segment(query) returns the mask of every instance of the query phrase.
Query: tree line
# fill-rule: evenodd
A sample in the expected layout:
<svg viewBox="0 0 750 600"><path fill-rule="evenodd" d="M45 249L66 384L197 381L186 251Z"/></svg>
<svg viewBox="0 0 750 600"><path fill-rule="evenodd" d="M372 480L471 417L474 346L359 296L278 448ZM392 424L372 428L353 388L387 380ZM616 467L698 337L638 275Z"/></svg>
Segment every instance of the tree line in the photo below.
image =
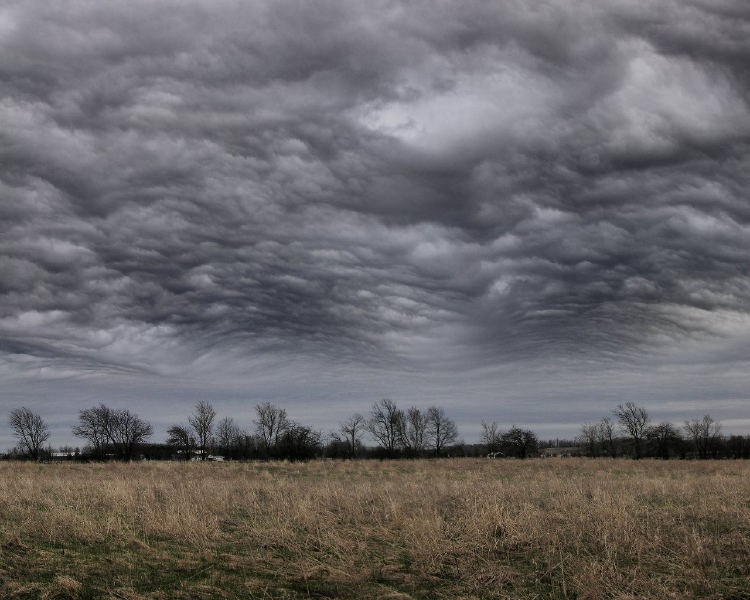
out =
<svg viewBox="0 0 750 600"><path fill-rule="evenodd" d="M256 405L252 430L245 430L231 417L217 418L216 410L210 403L203 401L197 403L185 422L169 426L164 444L152 444L153 426L127 409L114 409L103 404L81 411L71 433L84 441L83 450L68 448L70 455L94 460L117 459L128 461L148 450L152 456L205 460L221 459L274 459L305 460L322 456L340 458L377 457L383 458L441 456L458 441L458 428L441 407L433 406L423 410L413 406L406 410L401 409L389 398L373 403L369 416L356 413L339 424L338 429L327 434L290 419L285 410L269 402ZM49 428L41 416L23 407L10 412L9 424L18 443L11 455L38 460L50 457L53 451L44 445L50 438ZM363 441L364 434L370 434L376 442L376 447L367 447Z"/></svg>
<svg viewBox="0 0 750 600"><path fill-rule="evenodd" d="M723 436L721 424L707 414L699 418L684 421L681 427L666 421L652 423L646 409L631 402L616 406L611 416L606 416L596 423L586 423L581 426L580 434L576 441L581 454L592 457L607 456L611 457L628 456L638 459L646 457L666 459L673 458L750 458L750 437L737 435Z"/></svg>
<svg viewBox="0 0 750 600"><path fill-rule="evenodd" d="M403 411L389 398L374 403L368 417L357 412L339 424L338 429L325 436L320 432L290 419L285 409L268 402L255 406L256 415L251 432L241 429L231 416L215 422L216 412L209 403L199 402L185 424L175 424L168 429L167 444L175 448L183 458L196 457L209 460L213 451L229 458L268 458L300 460L321 456L354 458L373 454L385 457L442 455L449 446L457 441L458 431L455 422L446 415L444 409L434 406L423 411L415 406ZM365 446L362 439L368 432L378 445L373 449Z"/></svg>
<svg viewBox="0 0 750 600"><path fill-rule="evenodd" d="M456 423L439 407L401 409L389 398L373 403L369 414L354 413L327 434L290 419L285 410L269 402L257 404L251 430L244 429L231 417L218 418L214 407L209 402L199 401L184 422L170 425L164 443L153 443L153 425L126 409L114 409L102 404L81 411L71 433L83 441L83 450L66 448L71 456L96 460L118 459L128 461L143 455L153 458L175 458L187 460L244 459L273 459L306 460L318 457L347 458L411 458L452 455L526 458L537 456L554 443L540 441L534 431L515 426L502 431L496 422L481 421L480 444L465 444L460 440ZM709 416L687 421L680 428L669 422L651 423L646 409L628 401L597 422L583 424L576 440L569 442L571 454L594 457L619 456L670 458L750 458L750 436L722 436L720 424ZM23 406L11 411L8 422L17 443L10 456L41 460L52 456L51 446L45 446L51 434L44 418ZM376 446L366 446L362 440L368 433Z"/></svg>

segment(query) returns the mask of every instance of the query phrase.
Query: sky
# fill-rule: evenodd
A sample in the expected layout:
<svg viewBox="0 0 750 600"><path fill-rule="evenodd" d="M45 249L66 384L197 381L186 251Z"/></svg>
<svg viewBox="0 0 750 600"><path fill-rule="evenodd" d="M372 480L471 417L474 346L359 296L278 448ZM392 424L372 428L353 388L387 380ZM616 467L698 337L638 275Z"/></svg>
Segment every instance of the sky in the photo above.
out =
<svg viewBox="0 0 750 600"><path fill-rule="evenodd" d="M62 0L51 3L5 0L0 3L0 413L26 405L48 421L53 445L76 443L70 432L80 410L101 403L131 410L155 424L154 441L163 441L168 425L184 422L199 399L251 430L255 405L268 401L286 409L291 418L325 432L386 396L402 407L442 405L467 442L477 441L482 420L531 428L541 437L575 437L581 425L610 415L617 404L632 401L647 408L653 420L680 423L710 413L728 432L750 434L750 6L745 0L634 0L509 2L373 1L369 2ZM0 449L14 445L5 417L0 422Z"/></svg>

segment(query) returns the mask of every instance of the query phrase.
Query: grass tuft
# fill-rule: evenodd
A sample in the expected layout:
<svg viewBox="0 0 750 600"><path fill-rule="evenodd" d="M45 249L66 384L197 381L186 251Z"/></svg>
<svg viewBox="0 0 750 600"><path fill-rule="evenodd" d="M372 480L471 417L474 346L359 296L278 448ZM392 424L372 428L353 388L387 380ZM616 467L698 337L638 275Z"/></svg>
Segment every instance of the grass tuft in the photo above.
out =
<svg viewBox="0 0 750 600"><path fill-rule="evenodd" d="M498 598L550 598L586 600L605 598L665 598L750 599L750 462L702 462L550 459L525 461L460 459L433 461L191 464L171 463L110 464L103 465L0 463L0 597L86 600L90 598L158 599L163 598Z"/></svg>

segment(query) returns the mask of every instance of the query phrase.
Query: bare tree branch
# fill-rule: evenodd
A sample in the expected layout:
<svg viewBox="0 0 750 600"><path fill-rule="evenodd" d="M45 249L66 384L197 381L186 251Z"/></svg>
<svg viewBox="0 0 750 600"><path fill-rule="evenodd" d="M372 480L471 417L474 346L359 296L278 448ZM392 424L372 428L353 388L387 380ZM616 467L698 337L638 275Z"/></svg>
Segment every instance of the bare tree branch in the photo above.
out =
<svg viewBox="0 0 750 600"><path fill-rule="evenodd" d="M638 406L632 402L628 402L624 405L618 405L614 413L623 429L624 429L633 441L634 447L634 459L641 459L643 442L648 429L649 419L646 409Z"/></svg>
<svg viewBox="0 0 750 600"><path fill-rule="evenodd" d="M427 411L427 445L434 449L436 457L440 455L442 450L448 445L454 443L458 437L458 430L455 422L446 416L443 409L432 405Z"/></svg>
<svg viewBox="0 0 750 600"><path fill-rule="evenodd" d="M195 433L199 452L202 460L206 460L208 455L208 451L212 441L213 423L216 413L213 407L205 401L201 401L196 404L194 412L187 420Z"/></svg>
<svg viewBox="0 0 750 600"><path fill-rule="evenodd" d="M366 428L366 422L364 417L360 413L356 413L340 425L340 431L346 438L349 449L349 454L351 457L355 457L358 444L359 444L359 434L363 432Z"/></svg>
<svg viewBox="0 0 750 600"><path fill-rule="evenodd" d="M383 399L373 404L370 418L367 425L367 429L372 435L380 446L385 449L389 456L394 454L396 450L402 447L406 424L405 416L402 410L401 411L391 399Z"/></svg>
<svg viewBox="0 0 750 600"><path fill-rule="evenodd" d="M49 429L42 417L25 407L11 411L9 418L9 424L15 436L18 440L19 450L25 455L36 460L40 459L43 443L49 439Z"/></svg>

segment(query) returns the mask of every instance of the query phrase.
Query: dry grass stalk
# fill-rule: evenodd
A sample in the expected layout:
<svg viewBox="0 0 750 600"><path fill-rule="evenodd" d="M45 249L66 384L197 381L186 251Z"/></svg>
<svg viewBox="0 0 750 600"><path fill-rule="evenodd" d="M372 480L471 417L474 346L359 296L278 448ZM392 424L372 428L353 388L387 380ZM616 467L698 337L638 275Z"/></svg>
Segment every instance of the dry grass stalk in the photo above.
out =
<svg viewBox="0 0 750 600"><path fill-rule="evenodd" d="M337 597L381 598L393 594L440 598L750 598L750 464L745 462L670 462L610 460L565 460L499 461L462 459L428 461L207 464L179 463L60 465L0 463L0 596L64 598Z"/></svg>

